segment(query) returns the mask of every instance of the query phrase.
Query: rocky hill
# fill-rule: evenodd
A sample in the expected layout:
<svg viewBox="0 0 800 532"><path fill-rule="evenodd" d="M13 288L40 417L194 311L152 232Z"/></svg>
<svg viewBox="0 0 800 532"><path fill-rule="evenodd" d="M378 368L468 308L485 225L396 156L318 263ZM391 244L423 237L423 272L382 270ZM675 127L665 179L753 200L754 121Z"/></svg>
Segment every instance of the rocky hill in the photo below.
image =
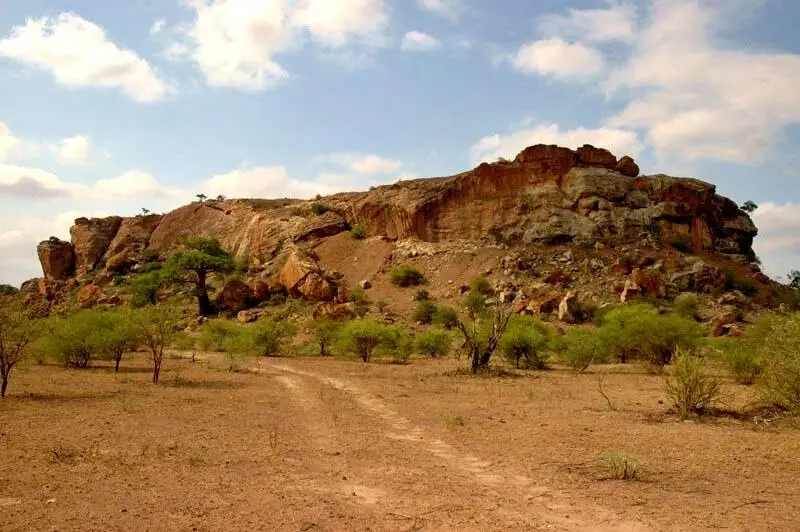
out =
<svg viewBox="0 0 800 532"><path fill-rule="evenodd" d="M587 145L575 150L539 144L525 149L512 161L498 161L455 176L406 181L357 193L344 193L314 200L209 200L188 205L163 215L77 219L71 230L71 243L52 238L39 244L38 252L45 277L24 284L27 292L52 300L79 286L89 304L114 298L111 280L140 272L145 254L167 258L188 236L216 237L227 251L248 264L249 300L256 304L278 289L309 300L332 301L356 284L386 286L380 297L409 299L393 292L383 278L394 263L418 262L443 298L454 297L468 275L490 273L496 283L504 283L525 294L529 311L543 312L533 301L561 297L571 288L600 302L636 293L665 298L687 290L717 293L743 286L752 295L766 289L763 304L774 303L776 287L759 271L751 245L758 231L747 214L732 201L717 194L714 185L697 180L659 175L639 176L639 168L630 156L618 159L608 151ZM365 230L367 241L355 241L347 232L355 226Z"/></svg>

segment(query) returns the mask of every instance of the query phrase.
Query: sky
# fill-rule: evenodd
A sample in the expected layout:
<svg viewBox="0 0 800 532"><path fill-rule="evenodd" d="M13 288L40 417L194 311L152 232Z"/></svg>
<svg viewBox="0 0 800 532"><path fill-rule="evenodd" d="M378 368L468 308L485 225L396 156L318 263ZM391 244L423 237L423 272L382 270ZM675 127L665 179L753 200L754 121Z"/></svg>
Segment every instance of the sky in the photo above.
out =
<svg viewBox="0 0 800 532"><path fill-rule="evenodd" d="M308 197L410 178L451 175L499 157L513 158L525 146L541 143L575 147L588 143L635 157L644 173L696 177L716 184L718 192L742 203L750 199L759 205L753 216L760 230L755 246L767 273L776 278L800 266L800 41L793 21L800 20L800 2L791 0L127 0L0 0L0 283L15 284L41 274L35 244L52 235L67 239L75 217L163 212L191 201L197 193L235 197Z"/></svg>

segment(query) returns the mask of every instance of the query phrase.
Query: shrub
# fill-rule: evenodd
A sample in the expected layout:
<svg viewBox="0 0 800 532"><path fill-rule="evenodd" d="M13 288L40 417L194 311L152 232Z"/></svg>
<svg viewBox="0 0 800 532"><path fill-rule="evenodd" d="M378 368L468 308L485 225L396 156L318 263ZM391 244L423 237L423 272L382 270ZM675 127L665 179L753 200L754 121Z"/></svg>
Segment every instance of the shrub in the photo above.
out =
<svg viewBox="0 0 800 532"><path fill-rule="evenodd" d="M135 308L142 308L147 306L156 304L158 292L163 284L163 279L161 273L156 270L136 276L130 284L130 292L132 295L132 306Z"/></svg>
<svg viewBox="0 0 800 532"><path fill-rule="evenodd" d="M572 328L561 338L554 340L552 344L554 349L560 353L560 358L567 364L577 371L584 372L592 363L606 363L609 357L604 336L598 331L592 331L584 329Z"/></svg>
<svg viewBox="0 0 800 532"><path fill-rule="evenodd" d="M163 360L164 351L178 331L179 314L172 309L165 307L150 307L132 313L132 321L136 325L142 342L151 353L153 365L153 383L158 383Z"/></svg>
<svg viewBox="0 0 800 532"><path fill-rule="evenodd" d="M431 358L444 357L450 353L452 342L452 338L447 332L441 331L428 331L418 335L416 341L416 349L418 353Z"/></svg>
<svg viewBox="0 0 800 532"><path fill-rule="evenodd" d="M719 357L721 362L733 375L737 383L745 385L753 384L757 379L763 370L763 358L757 347L755 347L751 342L736 338L738 339L724 339L724 344Z"/></svg>
<svg viewBox="0 0 800 532"><path fill-rule="evenodd" d="M509 363L514 364L516 368L520 368L520 362L524 361L525 366L532 369L541 370L547 368L548 358L546 350L550 341L550 330L543 322L526 316L516 316L511 319L505 332L500 341L499 350Z"/></svg>
<svg viewBox="0 0 800 532"><path fill-rule="evenodd" d="M480 276L473 279L470 284L471 291L482 295L486 297L490 297L494 295L494 290L489 280L484 277Z"/></svg>
<svg viewBox="0 0 800 532"><path fill-rule="evenodd" d="M103 347L102 337L99 333L103 326L101 312L96 310L87 310L78 312L63 318L57 317L50 320L47 328L48 332L44 346L45 350L66 365L76 368L88 368L91 359L101 354Z"/></svg>
<svg viewBox="0 0 800 532"><path fill-rule="evenodd" d="M598 303L590 300L582 300L577 302L574 310L573 315L577 323L583 323L592 322L599 309Z"/></svg>
<svg viewBox="0 0 800 532"><path fill-rule="evenodd" d="M120 286L125 283L126 278L124 275L120 274L115 274L112 280L113 287L114 286Z"/></svg>
<svg viewBox="0 0 800 532"><path fill-rule="evenodd" d="M438 310L436 304L426 300L424 301L420 301L412 314L412 321L419 322L425 324L431 324Z"/></svg>
<svg viewBox="0 0 800 532"><path fill-rule="evenodd" d="M330 345L334 342L340 327L340 325L334 321L325 319L312 321L308 327L309 332L310 332L319 348L319 356L325 356L330 355Z"/></svg>
<svg viewBox="0 0 800 532"><path fill-rule="evenodd" d="M14 295L18 293L19 291L16 287L6 284L0 284L0 296L9 295Z"/></svg>
<svg viewBox="0 0 800 532"><path fill-rule="evenodd" d="M699 299L697 295L692 293L687 293L681 294L675 297L673 304L674 310L678 315L689 319L696 320L698 311Z"/></svg>
<svg viewBox="0 0 800 532"><path fill-rule="evenodd" d="M359 357L365 363L369 361L386 339L387 333L387 327L375 320L364 319L360 319L349 322L343 326L338 336L337 346L340 352L354 355Z"/></svg>
<svg viewBox="0 0 800 532"><path fill-rule="evenodd" d="M692 356L689 352L679 350L676 354L673 376L666 378L666 391L676 410L682 419L694 414L701 414L710 408L716 401L720 393L719 381L705 374L702 360Z"/></svg>
<svg viewBox="0 0 800 532"><path fill-rule="evenodd" d="M800 412L800 314L796 313L789 316L778 316L773 318L765 325L766 333L756 348L763 361L763 368L757 382L761 398L768 403L793 412Z"/></svg>
<svg viewBox="0 0 800 532"><path fill-rule="evenodd" d="M115 372L118 372L123 354L136 348L140 340L140 336L129 312L121 310L110 310L99 314L100 329L95 333L99 335L99 350L102 357L115 361Z"/></svg>
<svg viewBox="0 0 800 532"><path fill-rule="evenodd" d="M391 356L394 363L399 364L403 364L407 363L410 357L414 344L413 340L407 332L401 329L393 327L386 327L383 339L379 351L385 355Z"/></svg>
<svg viewBox="0 0 800 532"><path fill-rule="evenodd" d="M313 203L311 206L311 212L315 215L319 216L333 210L330 206L325 204L319 203Z"/></svg>
<svg viewBox="0 0 800 532"><path fill-rule="evenodd" d="M23 363L30 353L32 344L36 341L40 333L40 323L31 319L26 315L25 308L19 305L3 304L0 308L0 376L2 380L0 387L0 398L5 398L11 373L19 365Z"/></svg>
<svg viewBox="0 0 800 532"><path fill-rule="evenodd" d="M414 299L416 301L428 301L430 298L430 293L425 289L421 289L416 292Z"/></svg>
<svg viewBox="0 0 800 532"><path fill-rule="evenodd" d="M403 265L392 269L390 276L391 281L395 286L404 287L417 286L424 283L424 277L421 272L412 266L408 265Z"/></svg>
<svg viewBox="0 0 800 532"><path fill-rule="evenodd" d="M141 253L141 257L142 261L146 263L151 263L159 261L159 253L151 248L145 248Z"/></svg>
<svg viewBox="0 0 800 532"><path fill-rule="evenodd" d="M692 239L691 235L685 234L679 234L674 237L670 242L673 247L681 251L688 253L692 252Z"/></svg>
<svg viewBox="0 0 800 532"><path fill-rule="evenodd" d="M636 304L619 307L613 310L606 315L598 332L603 338L610 355L624 363L631 359L644 360L660 366L668 364L677 348L693 349L704 334L702 327L692 320L673 315L660 315L657 309L647 304Z"/></svg>
<svg viewBox="0 0 800 532"><path fill-rule="evenodd" d="M359 288L359 289L352 290L349 294L349 298L354 304L354 311L358 317L364 317L369 311L370 306L368 301L367 296L364 290Z"/></svg>
<svg viewBox="0 0 800 532"><path fill-rule="evenodd" d="M365 224L359 224L353 227L352 227L350 232L352 237L355 239L365 239L367 236L367 232Z"/></svg>
<svg viewBox="0 0 800 532"><path fill-rule="evenodd" d="M288 339L296 333L296 327L285 319L280 319L276 317L273 317L259 322L253 333L253 344L256 350L266 356L277 355Z"/></svg>
<svg viewBox="0 0 800 532"><path fill-rule="evenodd" d="M450 330L458 326L458 313L453 307L440 307L434 317L434 323L448 330Z"/></svg>
<svg viewBox="0 0 800 532"><path fill-rule="evenodd" d="M237 336L241 336L241 326L229 321L220 319L216 320L210 320L203 325L198 344L202 351L224 352L229 348L238 342Z"/></svg>
<svg viewBox="0 0 800 532"><path fill-rule="evenodd" d="M609 452L603 456L605 463L610 475L612 479L630 481L637 480L640 467L637 459L632 456L625 453L617 452Z"/></svg>

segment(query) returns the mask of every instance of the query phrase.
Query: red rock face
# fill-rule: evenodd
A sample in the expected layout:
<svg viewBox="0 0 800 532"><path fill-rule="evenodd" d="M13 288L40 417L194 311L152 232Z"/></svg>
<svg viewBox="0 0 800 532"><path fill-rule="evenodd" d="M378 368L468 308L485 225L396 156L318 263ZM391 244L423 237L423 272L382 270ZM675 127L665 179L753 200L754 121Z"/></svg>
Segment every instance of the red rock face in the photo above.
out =
<svg viewBox="0 0 800 532"><path fill-rule="evenodd" d="M75 219L75 223L70 230L73 247L75 251L75 262L76 272L79 277L90 271L94 270L99 264L110 244L116 235L123 218L116 217L90 219L84 218Z"/></svg>
<svg viewBox="0 0 800 532"><path fill-rule="evenodd" d="M577 158L579 163L589 166L611 169L615 169L618 163L616 158L612 153L607 150L593 147L595 146L585 145L577 149Z"/></svg>
<svg viewBox="0 0 800 532"><path fill-rule="evenodd" d="M37 250L39 259L46 279L51 280L64 280L73 275L75 267L75 259L73 246L68 242L53 238L39 243Z"/></svg>

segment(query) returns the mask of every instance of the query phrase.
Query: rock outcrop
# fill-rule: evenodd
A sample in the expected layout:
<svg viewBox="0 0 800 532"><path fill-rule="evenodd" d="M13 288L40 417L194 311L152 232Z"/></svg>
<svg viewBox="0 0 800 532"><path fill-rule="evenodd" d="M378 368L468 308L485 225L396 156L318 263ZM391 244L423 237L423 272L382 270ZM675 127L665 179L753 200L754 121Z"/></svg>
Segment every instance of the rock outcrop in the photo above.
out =
<svg viewBox="0 0 800 532"><path fill-rule="evenodd" d="M42 267L45 278L49 280L64 280L73 275L75 268L75 257L73 247L69 242L63 241L52 236L50 239L39 243L37 250L40 263Z"/></svg>
<svg viewBox="0 0 800 532"><path fill-rule="evenodd" d="M211 200L193 203L165 214L126 218L78 219L72 230L72 244L53 240L40 244L39 255L46 278L61 281L74 275L81 279L94 272L95 284L104 285L116 274L136 271L146 248L166 258L188 237L214 237L236 258L248 262L250 272L269 286L256 285L254 299L265 300L277 282L291 295L323 302L336 299L338 285L307 252L316 243L363 223L368 235L386 240L413 239L426 245L465 242L475 246L496 245L524 248L539 245L575 243L584 248L601 250L646 241L666 246L677 241L693 251L746 263L755 258L751 245L757 231L748 215L729 199L717 195L715 186L698 180L660 175L642 176L635 161L589 145L573 150L556 146L538 145L524 149L514 160L481 165L470 171L449 177L412 180L374 188L366 192L338 194L310 202L286 199L268 200ZM681 290L719 283L721 272L710 265L684 274L666 273L665 281ZM629 283L645 293L663 289L646 285L644 277ZM621 277L630 275L633 264L619 263L611 267ZM555 285L566 285L573 272L569 271ZM538 306L550 307L550 300Z"/></svg>

